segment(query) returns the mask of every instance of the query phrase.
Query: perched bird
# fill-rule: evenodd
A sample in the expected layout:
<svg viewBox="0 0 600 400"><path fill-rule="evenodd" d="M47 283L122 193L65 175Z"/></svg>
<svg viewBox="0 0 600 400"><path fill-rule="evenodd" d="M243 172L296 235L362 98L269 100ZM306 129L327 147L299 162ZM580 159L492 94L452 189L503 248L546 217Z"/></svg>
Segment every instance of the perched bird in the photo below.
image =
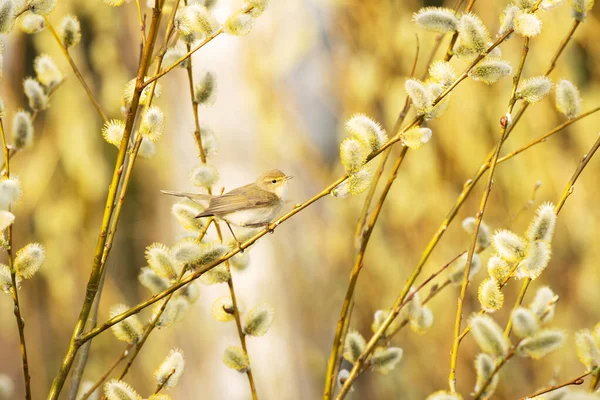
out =
<svg viewBox="0 0 600 400"><path fill-rule="evenodd" d="M202 200L210 201L208 207L194 218L213 217L225 221L235 240L239 243L230 225L245 227L261 227L268 226L280 210L284 202L287 192L287 181L293 177L288 176L279 170L273 169L262 174L255 182L232 190L221 195L200 194L162 190L162 193L175 196L188 198L193 201Z"/></svg>

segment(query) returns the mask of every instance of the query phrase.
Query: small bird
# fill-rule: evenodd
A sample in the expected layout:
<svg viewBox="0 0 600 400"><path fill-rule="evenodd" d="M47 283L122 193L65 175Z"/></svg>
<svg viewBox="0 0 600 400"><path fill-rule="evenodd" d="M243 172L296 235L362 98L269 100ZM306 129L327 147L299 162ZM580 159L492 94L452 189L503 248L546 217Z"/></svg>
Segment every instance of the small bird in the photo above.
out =
<svg viewBox="0 0 600 400"><path fill-rule="evenodd" d="M240 243L235 236L230 225L253 228L268 226L280 210L284 202L287 192L287 185L292 176L288 176L279 170L273 169L262 174L255 182L232 190L221 195L200 194L162 190L162 193L175 196L188 198L193 201L200 200L209 200L209 206L194 218L214 217L224 221L227 225L236 242Z"/></svg>

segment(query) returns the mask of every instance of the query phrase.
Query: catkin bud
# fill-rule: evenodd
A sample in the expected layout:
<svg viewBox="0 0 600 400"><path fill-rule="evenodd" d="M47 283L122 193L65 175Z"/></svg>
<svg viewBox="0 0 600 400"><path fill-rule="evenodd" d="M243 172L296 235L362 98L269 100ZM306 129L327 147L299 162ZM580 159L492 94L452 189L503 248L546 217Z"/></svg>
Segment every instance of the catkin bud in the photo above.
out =
<svg viewBox="0 0 600 400"><path fill-rule="evenodd" d="M173 349L154 373L154 378L159 386L167 388L172 388L177 385L184 371L185 362L183 352L178 349Z"/></svg>
<svg viewBox="0 0 600 400"><path fill-rule="evenodd" d="M190 304L185 297L178 296L172 299L167 304L163 312L158 319L157 326L161 327L165 327L170 326L182 320L189 308ZM156 316L160 311L161 306L159 302L153 310L153 318L156 318Z"/></svg>
<svg viewBox="0 0 600 400"><path fill-rule="evenodd" d="M207 265L219 259L229 251L229 247L223 244L219 243L201 243L200 246L201 253L194 263L196 267L202 267Z"/></svg>
<svg viewBox="0 0 600 400"><path fill-rule="evenodd" d="M355 363L356 361L362 353L366 345L365 339L357 330L352 329L347 333L344 345L344 350L343 357L351 363Z"/></svg>
<svg viewBox="0 0 600 400"><path fill-rule="evenodd" d="M483 250L490 246L491 242L491 233L489 228L482 220L479 227L477 239L477 243L480 250ZM463 220L462 225L463 228L467 233L472 234L475 228L476 220L474 217L468 217Z"/></svg>
<svg viewBox="0 0 600 400"><path fill-rule="evenodd" d="M151 141L155 141L159 139L162 134L164 130L164 113L158 106L152 106L146 110L142 118L141 124L139 130L140 134Z"/></svg>
<svg viewBox="0 0 600 400"><path fill-rule="evenodd" d="M60 70L56 65L51 57L43 53L34 60L34 69L36 73L37 80L46 87L51 88L55 86L63 80L63 74Z"/></svg>
<svg viewBox="0 0 600 400"><path fill-rule="evenodd" d="M547 329L539 332L533 336L523 339L519 344L517 348L517 354L524 357L529 357L533 359L539 359L559 348L563 345L566 335L563 331L555 329Z"/></svg>
<svg viewBox="0 0 600 400"><path fill-rule="evenodd" d="M564 1L565 0L542 0L542 2L540 4L539 9L544 10L548 10L555 7ZM560 400L558 399L550 399L553 400Z"/></svg>
<svg viewBox="0 0 600 400"><path fill-rule="evenodd" d="M251 30L254 25L254 20L252 16L244 12L244 10L238 10L228 17L224 24L224 31L229 34L237 36L243 36L248 34Z"/></svg>
<svg viewBox="0 0 600 400"><path fill-rule="evenodd" d="M35 34L40 32L44 30L46 26L44 17L40 15L31 13L27 13L22 15L19 19L18 24L21 31L27 34Z"/></svg>
<svg viewBox="0 0 600 400"><path fill-rule="evenodd" d="M437 60L431 64L429 70L429 74L433 80L439 83L444 87L448 87L455 81L456 77L456 72L453 66L449 62L445 61Z"/></svg>
<svg viewBox="0 0 600 400"><path fill-rule="evenodd" d="M539 330L539 325L538 316L532 311L523 307L518 307L512 312L511 317L513 329L514 334L518 337L522 339L533 335Z"/></svg>
<svg viewBox="0 0 600 400"><path fill-rule="evenodd" d="M529 10L536 2L536 0L516 0L512 1L521 9L524 10Z"/></svg>
<svg viewBox="0 0 600 400"><path fill-rule="evenodd" d="M594 0L570 0L570 4L572 9L572 14L575 19L579 21L583 21L585 19L587 12L591 10L594 4Z"/></svg>
<svg viewBox="0 0 600 400"><path fill-rule="evenodd" d="M194 4L186 7L182 10L186 13L186 17L189 21L189 25L193 31L203 34L206 36L210 36L216 32L219 28L219 24L213 14L204 6L198 4Z"/></svg>
<svg viewBox="0 0 600 400"><path fill-rule="evenodd" d="M0 288L4 293L9 293L12 287L12 279L10 269L6 264L0 264ZM20 288L22 279L16 275L17 288Z"/></svg>
<svg viewBox="0 0 600 400"><path fill-rule="evenodd" d="M117 7L123 5L125 2L125 0L103 0L104 3L110 6Z"/></svg>
<svg viewBox="0 0 600 400"><path fill-rule="evenodd" d="M370 151L363 142L353 137L345 139L340 145L340 159L345 168L348 173L353 173L358 172L362 168L366 161L368 154Z"/></svg>
<svg viewBox="0 0 600 400"><path fill-rule="evenodd" d="M548 77L544 76L539 76L526 79L520 82L516 93L516 97L525 101L531 104L537 103L543 99L549 93L552 88L552 82Z"/></svg>
<svg viewBox="0 0 600 400"><path fill-rule="evenodd" d="M123 103L128 107L133 100L136 84L136 79L134 78L127 83L124 88L122 99ZM151 89L153 85L147 85L142 91L139 100L139 105L147 105L150 99ZM162 86L158 83L157 83L154 90L154 94L153 98L156 99L160 97L162 93Z"/></svg>
<svg viewBox="0 0 600 400"><path fill-rule="evenodd" d="M14 144L16 148L24 148L28 147L32 144L34 135L33 126L30 114L24 111L19 111L13 116L12 127L12 136Z"/></svg>
<svg viewBox="0 0 600 400"><path fill-rule="evenodd" d="M45 252L43 246L37 243L30 243L17 252L14 261L14 266L16 273L20 278L27 279L31 278L39 270L45 259Z"/></svg>
<svg viewBox="0 0 600 400"><path fill-rule="evenodd" d="M40 83L36 80L32 78L26 78L23 83L24 92L29 101L29 105L32 110L37 111L43 110L47 108L49 104L49 99L43 88Z"/></svg>
<svg viewBox="0 0 600 400"><path fill-rule="evenodd" d="M526 248L526 244L523 239L514 233L508 230L499 230L494 233L492 240L493 245L500 257L507 261L516 261L524 257Z"/></svg>
<svg viewBox="0 0 600 400"><path fill-rule="evenodd" d="M270 305L266 304L258 305L251 309L246 316L244 327L244 331L247 335L256 336L261 336L265 335L272 324L274 320L274 310Z"/></svg>
<svg viewBox="0 0 600 400"><path fill-rule="evenodd" d="M516 269L515 276L520 279L525 278L536 279L548 265L551 257L551 249L549 243L540 241L532 242L527 246L525 257L519 264L518 268Z"/></svg>
<svg viewBox="0 0 600 400"><path fill-rule="evenodd" d="M203 219L196 218L197 215L204 211L204 207L193 201L188 199L185 199L172 205L171 211L176 220L187 230L198 231L203 230L205 223Z"/></svg>
<svg viewBox="0 0 600 400"><path fill-rule="evenodd" d="M104 392L107 400L142 400L142 397L128 384L120 380L114 379L107 382L104 386Z"/></svg>
<svg viewBox="0 0 600 400"><path fill-rule="evenodd" d="M427 113L431 108L432 100L429 92L423 82L419 80L415 79L407 79L405 83L405 89L407 94L410 98L417 112L417 114L421 115Z"/></svg>
<svg viewBox="0 0 600 400"><path fill-rule="evenodd" d="M480 303L483 310L489 313L494 312L502 307L504 299L504 295L501 291L497 282L492 278L488 278L480 283L478 294L478 298Z"/></svg>
<svg viewBox="0 0 600 400"><path fill-rule="evenodd" d="M200 133L205 156L215 156L218 152L218 144L216 135L212 129L205 125L201 125L200 129Z"/></svg>
<svg viewBox="0 0 600 400"><path fill-rule="evenodd" d="M386 318L389 316L390 312L389 310L377 310L374 314L373 322L371 326L373 333L377 332L383 324ZM382 336L384 337L390 332L394 332L399 326L401 322L401 318L397 318L392 322Z"/></svg>
<svg viewBox="0 0 600 400"><path fill-rule="evenodd" d="M484 53L487 49L490 41L490 35L487 29L479 17L475 14L471 13L462 15L458 28L459 35L462 45L470 49L475 53L480 54Z"/></svg>
<svg viewBox="0 0 600 400"><path fill-rule="evenodd" d="M540 241L551 242L555 227L557 217L554 210L554 205L548 202L541 205L538 209L536 215L529 226L526 235L527 239L531 241Z"/></svg>
<svg viewBox="0 0 600 400"><path fill-rule="evenodd" d="M217 321L222 322L228 322L234 320L234 310L232 300L230 296L223 296L218 298L214 301L211 309L212 315ZM239 313L243 312L245 307L239 298L236 303Z"/></svg>
<svg viewBox="0 0 600 400"><path fill-rule="evenodd" d="M460 285L463 279L468 257L467 252L453 262L448 268L448 278L451 283L456 285ZM469 274L469 281L478 273L481 268L481 260L479 254L473 254L470 267Z"/></svg>
<svg viewBox="0 0 600 400"><path fill-rule="evenodd" d="M447 109L450 103L450 94L448 94L440 101L434 106L427 110L424 116L424 120L429 120L441 117ZM430 81L426 83L427 90L429 93L429 98L433 100L438 98L444 91L444 87L440 84L434 81Z"/></svg>
<svg viewBox="0 0 600 400"><path fill-rule="evenodd" d="M514 18L513 25L515 32L525 37L533 37L538 35L541 31L542 25L542 21L534 14L524 13L519 15Z"/></svg>
<svg viewBox="0 0 600 400"><path fill-rule="evenodd" d="M401 309L400 316L403 320L412 320L417 318L420 316L422 308L422 304L419 293L414 291L416 290L413 286L409 292L410 300L406 301L405 306Z"/></svg>
<svg viewBox="0 0 600 400"><path fill-rule="evenodd" d="M482 351L495 357L505 355L509 348L510 344L508 338L505 337L502 330L494 320L488 316L484 315L477 315L471 319L471 330L476 341Z"/></svg>
<svg viewBox="0 0 600 400"><path fill-rule="evenodd" d="M169 249L164 244L158 243L154 243L146 248L145 256L150 267L158 276L172 280L177 279L178 273L175 267L176 262L171 255Z"/></svg>
<svg viewBox="0 0 600 400"><path fill-rule="evenodd" d="M425 334L430 329L434 322L434 316L432 310L428 307L422 306L417 316L410 319L410 327L412 331L418 334Z"/></svg>
<svg viewBox="0 0 600 400"><path fill-rule="evenodd" d="M171 396L164 394L159 393L157 394L153 394L148 397L148 400L172 400Z"/></svg>
<svg viewBox="0 0 600 400"><path fill-rule="evenodd" d="M80 43L81 39L81 29L79 21L75 16L71 15L67 15L63 17L59 26L59 36L64 47L68 48L76 46Z"/></svg>
<svg viewBox="0 0 600 400"><path fill-rule="evenodd" d="M5 230L14 223L15 217L11 212L4 210L0 210L0 232L2 232Z"/></svg>
<svg viewBox="0 0 600 400"><path fill-rule="evenodd" d="M141 269L138 279L142 285L148 289L154 294L158 293L168 288L170 284L169 280L157 275L150 267L145 267Z"/></svg>
<svg viewBox="0 0 600 400"><path fill-rule="evenodd" d="M411 128L408 131L401 133L402 143L406 146L410 148L415 150L420 149L423 145L429 141L432 135L431 129L418 126Z"/></svg>
<svg viewBox="0 0 600 400"><path fill-rule="evenodd" d="M477 393L482 389L484 385L492 374L495 368L494 359L490 355L483 353L479 353L475 359L476 381L474 392ZM481 398L487 398L494 394L500 376L496 374L481 394Z"/></svg>
<svg viewBox="0 0 600 400"><path fill-rule="evenodd" d="M268 4L269 0L244 0L245 5L247 8L252 7L252 8L249 12L252 17L256 18L260 16L265 10Z"/></svg>
<svg viewBox="0 0 600 400"><path fill-rule="evenodd" d="M15 22L16 14L15 5L13 0L4 0L0 6L0 34L9 34L13 27Z"/></svg>
<svg viewBox="0 0 600 400"><path fill-rule="evenodd" d="M377 371L385 375L392 371L401 360L403 355L403 350L398 347L379 347L375 349L370 361L375 369Z"/></svg>
<svg viewBox="0 0 600 400"><path fill-rule="evenodd" d="M197 81L194 85L194 102L200 105L209 106L213 105L215 101L216 97L216 91L217 83L215 75L211 72L205 72L201 79Z"/></svg>
<svg viewBox="0 0 600 400"><path fill-rule="evenodd" d="M249 265L250 263L250 257L248 253L244 252L245 253L238 253L231 258L229 259L230 267L236 270L237 271L242 271L246 269Z"/></svg>
<svg viewBox="0 0 600 400"><path fill-rule="evenodd" d="M575 118L581 112L581 99L579 91L574 84L567 80L562 80L556 85L555 92L555 105L557 110L563 114L569 119Z"/></svg>
<svg viewBox="0 0 600 400"><path fill-rule="evenodd" d="M514 23L513 25L514 20L517 16L521 14L521 10L516 5L509 4L504 10L500 18L500 27L498 35L502 36L510 30L514 28Z"/></svg>
<svg viewBox="0 0 600 400"><path fill-rule="evenodd" d="M113 120L115 119L105 122L102 132L102 137L109 143L119 148L124 135L125 126L125 122L120 120Z"/></svg>
<svg viewBox="0 0 600 400"><path fill-rule="evenodd" d="M169 67L173 65L183 57L187 54L187 49L186 44L180 41L173 46L167 49L164 56L162 66ZM188 68L188 59L185 59L184 61L178 64L178 68Z"/></svg>
<svg viewBox="0 0 600 400"><path fill-rule="evenodd" d="M192 238L186 238L176 243L172 248L171 253L173 257L179 264L183 266L193 264L194 262L202 257L202 248L199 242Z"/></svg>
<svg viewBox="0 0 600 400"><path fill-rule="evenodd" d="M353 137L363 143L368 149L368 153L374 152L387 142L388 138L386 133L379 123L364 114L356 114L346 121L345 128Z"/></svg>
<svg viewBox="0 0 600 400"><path fill-rule="evenodd" d="M57 0L32 0L29 5L31 12L42 15L46 15L53 11L57 3Z"/></svg>
<svg viewBox="0 0 600 400"><path fill-rule="evenodd" d="M373 176L371 170L366 166L365 166L357 172L349 177L346 182L348 186L348 192L353 195L357 195L362 193L367 190L371 183Z"/></svg>
<svg viewBox="0 0 600 400"><path fill-rule="evenodd" d="M200 187L208 188L214 185L218 182L220 176L218 171L216 167L207 164L203 164L193 169L190 174L190 180L193 185Z"/></svg>
<svg viewBox="0 0 600 400"><path fill-rule="evenodd" d="M457 392L453 393L446 391L442 390L433 393L428 396L426 400L463 400L463 397L458 393Z"/></svg>
<svg viewBox="0 0 600 400"><path fill-rule="evenodd" d="M558 296L548 287L546 286L538 289L534 298L533 302L528 306L543 322L549 322L553 318L554 314L555 304L558 300Z"/></svg>
<svg viewBox="0 0 600 400"><path fill-rule="evenodd" d="M6 209L12 204L13 204L19 200L22 194L20 183L18 179L10 178L2 178L0 181L0 208Z"/></svg>
<svg viewBox="0 0 600 400"><path fill-rule="evenodd" d="M178 292L179 297L180 296L187 301L190 305L196 302L200 296L200 292L195 282L191 282Z"/></svg>
<svg viewBox="0 0 600 400"><path fill-rule="evenodd" d="M502 78L512 73L512 69L510 63L497 57L486 57L475 66L469 70L468 75L474 80L483 82L487 84L491 84L495 83Z"/></svg>
<svg viewBox="0 0 600 400"><path fill-rule="evenodd" d="M600 350L592 334L589 330L580 330L575 335L575 346L577 355L581 363L585 366L588 371L600 366Z"/></svg>
<svg viewBox="0 0 600 400"><path fill-rule="evenodd" d="M136 315L133 315L116 324L111 327L113 333L117 339L129 343L136 342L143 336L143 328L142 324ZM125 312L129 309L125 304L117 304L111 307L109 314L111 319L112 318Z"/></svg>
<svg viewBox="0 0 600 400"><path fill-rule="evenodd" d="M227 282L231 277L230 271L228 269L224 264L220 264L206 272L201 275L199 279L202 284L206 285L210 285Z"/></svg>
<svg viewBox="0 0 600 400"><path fill-rule="evenodd" d="M223 360L224 364L228 367L236 370L243 373L247 371L249 367L249 360L247 355L241 347L237 346L230 346L225 349Z"/></svg>
<svg viewBox="0 0 600 400"><path fill-rule="evenodd" d="M418 12L413 15L413 21L421 28L430 31L442 33L454 32L458 29L459 21L453 10L447 8L437 7L423 7Z"/></svg>

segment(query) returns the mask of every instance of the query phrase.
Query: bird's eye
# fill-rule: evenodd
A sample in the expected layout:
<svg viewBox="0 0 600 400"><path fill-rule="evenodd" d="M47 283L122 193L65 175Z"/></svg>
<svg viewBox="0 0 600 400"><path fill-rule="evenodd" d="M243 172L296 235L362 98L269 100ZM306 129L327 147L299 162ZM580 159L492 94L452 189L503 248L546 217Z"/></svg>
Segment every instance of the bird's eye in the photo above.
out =
<svg viewBox="0 0 600 400"><path fill-rule="evenodd" d="M274 179L270 182L274 184L278 182L276 181L278 180Z"/></svg>

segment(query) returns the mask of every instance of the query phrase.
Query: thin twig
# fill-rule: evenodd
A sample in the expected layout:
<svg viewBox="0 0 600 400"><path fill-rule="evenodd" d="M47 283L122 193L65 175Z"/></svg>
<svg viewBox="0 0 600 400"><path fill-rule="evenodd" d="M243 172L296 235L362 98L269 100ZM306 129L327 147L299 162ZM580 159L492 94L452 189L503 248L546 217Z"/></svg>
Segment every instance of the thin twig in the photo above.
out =
<svg viewBox="0 0 600 400"><path fill-rule="evenodd" d="M573 379L558 385L553 385L521 398L520 400L525 400L529 399L551 392L564 387L574 385L578 386L584 383L584 378L591 374L594 371L589 371Z"/></svg>
<svg viewBox="0 0 600 400"><path fill-rule="evenodd" d="M103 374L78 400L87 400L94 392L108 377L112 372L120 363L123 360L128 356L130 350L134 343L135 342L130 342L127 346L118 356L116 359Z"/></svg>

